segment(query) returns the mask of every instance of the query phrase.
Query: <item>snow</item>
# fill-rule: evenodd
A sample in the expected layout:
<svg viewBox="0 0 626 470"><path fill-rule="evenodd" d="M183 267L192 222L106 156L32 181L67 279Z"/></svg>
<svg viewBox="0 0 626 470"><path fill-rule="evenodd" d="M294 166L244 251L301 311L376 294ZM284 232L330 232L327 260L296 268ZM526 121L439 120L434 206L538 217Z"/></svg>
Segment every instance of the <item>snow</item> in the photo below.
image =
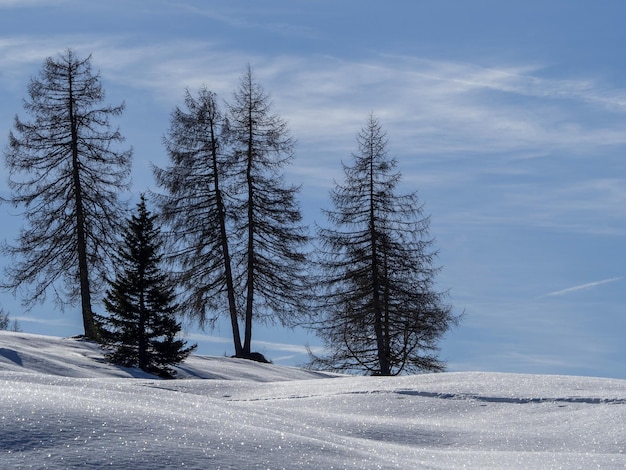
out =
<svg viewBox="0 0 626 470"><path fill-rule="evenodd" d="M85 341L0 331L0 448L2 468L117 468L288 469L306 468L325 469L411 469L502 468L554 469L626 468L626 381L613 379L488 373L444 373L389 378L341 376L228 358L191 356L179 369L180 380L161 380L137 370L120 368L104 363L99 346Z"/></svg>

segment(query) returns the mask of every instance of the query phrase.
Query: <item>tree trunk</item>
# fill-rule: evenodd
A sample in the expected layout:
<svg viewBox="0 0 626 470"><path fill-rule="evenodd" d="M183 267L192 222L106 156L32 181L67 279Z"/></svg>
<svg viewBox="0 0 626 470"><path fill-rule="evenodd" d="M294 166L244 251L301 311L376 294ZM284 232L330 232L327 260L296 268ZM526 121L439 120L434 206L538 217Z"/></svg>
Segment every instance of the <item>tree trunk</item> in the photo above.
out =
<svg viewBox="0 0 626 470"><path fill-rule="evenodd" d="M78 134L76 118L74 110L73 81L73 71L70 66L68 71L69 83L69 116L71 124L71 134L72 164L74 193L76 209L76 227L80 291L82 313L84 329L84 333L87 338L94 340L98 340L98 333L94 320L91 305L91 301L87 255L84 213L83 204L80 174L80 165L78 155Z"/></svg>
<svg viewBox="0 0 626 470"><path fill-rule="evenodd" d="M145 300L145 285L143 277L141 273L140 286L139 318L138 333L138 368L142 370L147 371L149 363L148 356L147 333L147 320L148 312L146 311Z"/></svg>
<svg viewBox="0 0 626 470"><path fill-rule="evenodd" d="M221 202L221 198L219 190L217 191L220 216L220 228L222 240L222 245L225 267L225 272L230 316L235 352L235 357L242 357L244 352L241 341L236 304L235 292L231 267L231 260L227 240L224 212Z"/></svg>
<svg viewBox="0 0 626 470"><path fill-rule="evenodd" d="M383 324L383 315L380 294L378 247L377 233L375 221L374 186L373 149L370 145L370 179L369 183L370 211L370 218L369 225L371 241L371 265L374 323L374 329L376 337L378 361L380 369L379 371L380 375L387 376L391 374L389 360L386 352L384 331Z"/></svg>
<svg viewBox="0 0 626 470"><path fill-rule="evenodd" d="M249 356L251 352L252 322L253 310L254 286L254 234L255 228L254 223L253 196L254 190L252 178L253 148L253 139L252 128L253 124L252 115L252 97L251 95L248 110L248 133L247 166L246 173L248 196L248 205L247 209L248 225L247 260L247 285L244 341L243 350L244 356ZM252 93L251 75L247 75L250 81L248 90Z"/></svg>
<svg viewBox="0 0 626 470"><path fill-rule="evenodd" d="M230 316L235 353L235 357L241 357L243 353L237 313L234 283L232 274L231 263L226 226L226 222L225 209L219 183L219 170L217 162L217 149L215 144L216 138L214 133L213 124L211 124L211 140L212 146L211 150L212 154L213 171L215 176L214 181L218 214L218 219L220 227L220 232L222 253L224 260L224 269L225 273Z"/></svg>
<svg viewBox="0 0 626 470"><path fill-rule="evenodd" d="M251 175L252 158L250 154L249 158L247 171L248 193L248 218L247 271L247 291L246 300L245 323L245 333L243 349L244 356L249 356L251 352L252 322L253 310L254 284L254 226L253 195L253 187Z"/></svg>

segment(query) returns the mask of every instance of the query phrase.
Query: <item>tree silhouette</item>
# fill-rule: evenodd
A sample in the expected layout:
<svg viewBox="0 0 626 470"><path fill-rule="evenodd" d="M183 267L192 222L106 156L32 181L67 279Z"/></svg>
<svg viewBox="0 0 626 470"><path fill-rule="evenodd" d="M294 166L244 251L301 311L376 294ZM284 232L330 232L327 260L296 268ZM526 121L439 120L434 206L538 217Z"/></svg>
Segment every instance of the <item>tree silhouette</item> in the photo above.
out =
<svg viewBox="0 0 626 470"><path fill-rule="evenodd" d="M293 160L293 141L289 135L286 123L278 115L271 113L271 102L248 66L228 108L230 140L237 170L234 174L235 187L240 188L238 203L232 210L237 216L235 223L235 238L240 242L235 253L235 265L243 267L239 280L245 291L243 354L248 356L251 352L251 343L253 319L262 322L279 322L284 325L294 324L298 316L302 314L304 293L306 288L305 269L306 258L303 247L309 241L305 229L301 224L301 215L296 198L299 187L285 185L282 169Z"/></svg>
<svg viewBox="0 0 626 470"><path fill-rule="evenodd" d="M243 352L240 337L234 279L232 269L229 242L232 236L227 226L227 204L229 197L229 156L227 152L226 120L219 111L215 94L204 88L200 88L196 99L188 90L185 99L186 110L176 108L172 114L170 128L164 141L171 163L166 169L154 168L156 183L167 190L167 194L156 194L163 219L172 229L170 240L172 248L170 259L178 269L177 279L183 290L184 300L182 304L183 310L198 320L201 326L214 323L222 312L228 313L231 323L236 356L242 356ZM219 313L207 317L212 312Z"/></svg>
<svg viewBox="0 0 626 470"><path fill-rule="evenodd" d="M398 195L395 191L400 179L396 160L388 157L386 136L376 118L372 114L357 137L358 153L353 154L353 165L344 165L345 181L330 192L334 210L326 212L332 228L318 228L321 247L319 253L320 276L317 284L321 289L319 300L319 318L314 326L330 352L327 356L313 357L313 365L336 370L363 371L377 375L393 375L417 370L439 371L445 366L436 356L436 342L457 319L451 314L451 307L443 303L444 294L434 291L434 277L438 270L432 266L436 253L432 250L433 241L428 236L429 219L424 216L416 194Z"/></svg>
<svg viewBox="0 0 626 470"><path fill-rule="evenodd" d="M292 326L303 312L306 282L304 245L308 242L296 198L299 188L285 184L282 168L293 160L293 144L285 122L272 112L269 99L248 68L224 116L219 111L214 94L202 88L195 99L188 91L185 101L187 110L175 109L165 141L171 164L166 169L154 168L156 181L168 194L155 195L165 221L172 229L172 260L178 271L178 281L186 292L184 310L199 319L201 325L214 323L221 315L227 313L231 321L236 357L259 358L251 350L253 320L268 323L276 322ZM238 324L243 319L243 328Z"/></svg>
<svg viewBox="0 0 626 470"><path fill-rule="evenodd" d="M80 300L85 336L97 339L92 310L92 295L104 278L124 208L119 199L120 192L127 189L131 163L131 150L116 151L114 145L124 140L118 130L112 130L108 119L122 114L125 105L114 107L101 105L105 97L99 75L92 72L91 57L82 60L70 49L56 58L47 58L38 77L32 79L28 88L29 100L24 100L24 110L32 119L26 122L16 116L5 157L12 197L7 202L16 207L23 207L27 226L21 232L15 246L3 244L2 251L18 260L6 269L7 280L2 287L23 294L24 303L28 306L43 300L50 291L61 306Z"/></svg>
<svg viewBox="0 0 626 470"><path fill-rule="evenodd" d="M104 300L104 304L109 316L96 316L100 328L102 342L112 351L106 356L111 362L128 367L137 367L145 371L165 377L172 377L171 366L183 361L197 346L185 347L185 342L176 338L182 327L175 317L178 306L174 303L175 289L167 274L161 271L160 266L163 255L160 252L161 242L159 230L154 226L155 217L147 210L144 195L137 207L137 215L133 215L128 221L127 229L124 235L124 243L120 245L116 259L118 273L115 280L110 282L110 287Z"/></svg>

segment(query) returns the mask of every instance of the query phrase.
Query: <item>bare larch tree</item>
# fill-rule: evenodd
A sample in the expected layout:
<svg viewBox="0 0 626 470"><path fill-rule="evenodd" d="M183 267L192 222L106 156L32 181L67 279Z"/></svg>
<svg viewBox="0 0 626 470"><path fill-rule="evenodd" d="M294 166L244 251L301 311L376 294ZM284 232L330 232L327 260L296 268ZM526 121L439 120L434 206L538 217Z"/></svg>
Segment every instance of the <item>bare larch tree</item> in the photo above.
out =
<svg viewBox="0 0 626 470"><path fill-rule="evenodd" d="M239 281L245 293L243 355L250 355L253 320L269 323L278 322L284 325L293 325L303 312L304 303L306 260L304 249L308 239L296 198L299 188L285 184L283 168L294 159L294 143L288 131L286 122L271 111L271 101L255 78L250 66L240 79L240 84L228 106L230 141L237 170L233 184L239 189L238 204L232 210L239 216L235 223L234 238L239 242L234 256L236 265L241 267Z"/></svg>
<svg viewBox="0 0 626 470"><path fill-rule="evenodd" d="M227 152L226 120L219 110L215 94L202 87L195 98L188 90L185 99L186 109L176 108L171 117L171 124L164 141L171 162L170 166L163 169L155 167L154 173L157 184L166 190L166 194L155 194L163 220L171 228L168 234L169 260L176 268L178 284L182 287L183 300L181 306L188 315L199 320L200 325L213 324L222 312L229 314L232 327L235 355L241 357L243 351L240 338L235 287L231 265L226 206L229 196L228 185L230 156Z"/></svg>
<svg viewBox="0 0 626 470"><path fill-rule="evenodd" d="M282 168L293 160L293 144L285 122L271 112L271 103L249 69L243 76L225 115L220 114L214 93L202 88L195 99L188 91L185 100L187 110L175 109L165 143L172 164L165 169L155 168L156 182L168 193L154 195L165 222L170 226L169 238L172 247L170 259L177 268L179 284L185 298L182 304L188 314L197 318L202 326L207 323L212 326L221 315L228 314L231 323L236 357L255 358L251 350L253 320L293 325L303 309L306 258L302 249L308 240L295 197L299 188L285 185ZM239 321L243 321L243 343L241 337Z"/></svg>
<svg viewBox="0 0 626 470"><path fill-rule="evenodd" d="M97 339L92 310L92 294L103 282L123 217L124 205L119 198L120 192L128 189L132 150L117 150L114 146L124 140L118 129L112 129L109 119L123 113L124 105L114 106L102 105L105 97L99 74L92 71L91 56L81 60L73 50L69 49L55 58L47 58L38 76L32 79L28 87L29 99L24 101L24 109L31 119L23 120L16 116L13 130L9 136L9 144L4 154L12 197L6 201L16 207L23 207L26 223L14 245L4 244L2 248L4 253L16 258L16 262L7 268L4 287L14 292L21 291L25 305L31 306L51 292L62 307L80 300L85 336Z"/></svg>
<svg viewBox="0 0 626 470"><path fill-rule="evenodd" d="M334 210L326 211L331 227L317 229L320 242L319 258L320 276L317 285L321 288L316 329L329 351L327 356L313 357L313 366L342 371L359 371L377 375L395 375L406 372L443 370L444 365L436 356L436 342L457 319L451 313L451 307L443 302L445 295L434 289L434 277L439 269L432 266L436 253L432 248L433 240L428 237L429 218L425 217L416 194L398 195L396 190L401 174L396 171L397 161L388 156L386 135L375 116L371 115L357 138L358 151L353 157L353 165L344 165L345 181L330 192Z"/></svg>

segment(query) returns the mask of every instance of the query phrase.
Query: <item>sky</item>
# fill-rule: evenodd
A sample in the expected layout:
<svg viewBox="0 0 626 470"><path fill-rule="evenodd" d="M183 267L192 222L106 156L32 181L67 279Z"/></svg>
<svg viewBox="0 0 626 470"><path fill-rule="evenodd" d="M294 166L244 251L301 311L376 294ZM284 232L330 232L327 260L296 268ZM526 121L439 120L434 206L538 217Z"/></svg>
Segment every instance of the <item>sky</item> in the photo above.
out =
<svg viewBox="0 0 626 470"><path fill-rule="evenodd" d="M464 319L439 343L449 371L490 371L565 374L626 378L626 245L626 31L623 27L626 5L621 0L508 0L377 1L361 0L175 1L155 0L0 0L0 146L4 148L15 114L25 117L22 104L30 78L38 73L45 59L73 47L82 57L92 53L92 66L100 71L108 104L126 103L125 113L114 122L134 149L132 199L147 190L156 190L150 165L165 166L168 160L161 142L173 108L182 104L186 87L193 91L204 85L228 102L248 64L272 100L272 109L286 121L296 142L296 159L286 173L290 183L301 185L300 202L307 225L326 223L321 209L330 208L329 191L356 147L356 135L373 112L387 133L389 153L398 160L403 192L419 191L439 253L438 289L449 290L449 301ZM78 307L61 312L46 303L26 313L9 293L0 293L0 303L26 332L65 336L82 333ZM256 348L279 364L297 365L307 362L305 345L319 347L321 340L301 329L256 328ZM233 354L227 324L212 332L188 324L189 338L198 344L198 354ZM6 205L0 207L0 237L12 242L23 224L19 212ZM0 181L0 195L8 197L6 173Z"/></svg>

